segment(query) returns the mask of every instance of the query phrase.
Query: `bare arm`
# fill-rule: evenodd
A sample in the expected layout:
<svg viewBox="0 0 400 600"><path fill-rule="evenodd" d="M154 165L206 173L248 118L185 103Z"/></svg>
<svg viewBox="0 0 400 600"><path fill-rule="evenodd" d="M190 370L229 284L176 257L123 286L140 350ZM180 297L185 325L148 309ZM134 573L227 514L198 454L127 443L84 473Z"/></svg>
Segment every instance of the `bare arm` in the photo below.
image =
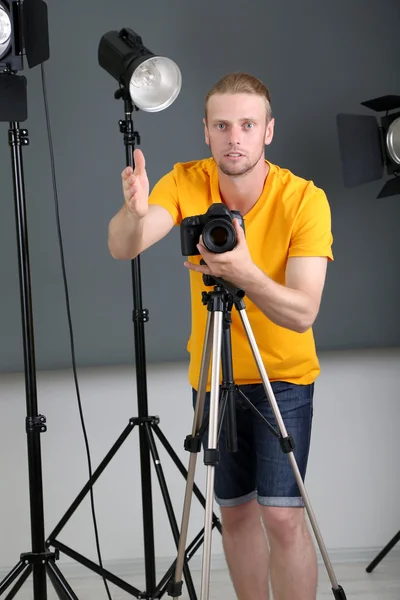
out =
<svg viewBox="0 0 400 600"><path fill-rule="evenodd" d="M172 229L174 222L172 215L162 206L149 204L149 183L145 167L145 159L142 151L137 148L134 152L135 169L126 166L121 175L124 200L124 204L115 216L111 219L108 229L108 247L113 258L122 260L132 259L166 235Z"/></svg>
<svg viewBox="0 0 400 600"><path fill-rule="evenodd" d="M327 266L327 258L322 256L309 256L289 257L287 263L285 274L285 285L278 284L265 274L252 260L247 245L244 233L237 220L233 220L237 236L238 242L233 251L217 254L211 253L204 246L201 239L199 245L200 252L207 265L200 265L185 261L185 266L194 271L222 278L245 290L247 296L271 321L280 326L301 333L306 331L313 325L318 313L325 281Z"/></svg>
<svg viewBox="0 0 400 600"><path fill-rule="evenodd" d="M122 260L127 259L132 259L149 247L167 235L174 225L173 219L171 215L164 207L156 205L149 205L147 214L141 218L128 210L125 204L116 215L110 220L108 231L108 247L113 258Z"/></svg>
<svg viewBox="0 0 400 600"><path fill-rule="evenodd" d="M327 261L326 257L290 257L287 262L285 286L276 283L256 267L248 271L245 277L245 287L247 295L271 321L281 326L300 333L307 331L313 324L318 314L326 275Z"/></svg>

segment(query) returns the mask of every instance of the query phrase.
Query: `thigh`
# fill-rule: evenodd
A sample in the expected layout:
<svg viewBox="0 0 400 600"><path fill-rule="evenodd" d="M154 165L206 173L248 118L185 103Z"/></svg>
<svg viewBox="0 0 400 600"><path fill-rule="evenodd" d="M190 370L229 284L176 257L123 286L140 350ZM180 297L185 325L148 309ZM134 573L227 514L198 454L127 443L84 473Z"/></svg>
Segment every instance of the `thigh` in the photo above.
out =
<svg viewBox="0 0 400 600"><path fill-rule="evenodd" d="M228 452L226 448L226 434L225 419L223 419L218 440L219 462L215 469L215 478L214 489L216 502L221 506L232 507L248 501L256 497L256 457L253 444L253 423L250 411L236 402L236 415L238 452ZM203 421L208 424L210 403L210 394L206 392ZM203 448L208 448L208 426L202 437ZM193 405L195 406L197 392L193 389Z"/></svg>
<svg viewBox="0 0 400 600"><path fill-rule="evenodd" d="M279 439L270 431L266 423L259 417L254 414L254 440L256 455L257 485L259 503L268 506L300 506L304 505L288 456L282 450ZM281 381L270 383L288 435L292 437L295 446L294 456L302 478L305 478L310 445L313 408L313 399L314 385L297 385ZM279 431L272 408L262 385L259 391L253 403L279 434Z"/></svg>

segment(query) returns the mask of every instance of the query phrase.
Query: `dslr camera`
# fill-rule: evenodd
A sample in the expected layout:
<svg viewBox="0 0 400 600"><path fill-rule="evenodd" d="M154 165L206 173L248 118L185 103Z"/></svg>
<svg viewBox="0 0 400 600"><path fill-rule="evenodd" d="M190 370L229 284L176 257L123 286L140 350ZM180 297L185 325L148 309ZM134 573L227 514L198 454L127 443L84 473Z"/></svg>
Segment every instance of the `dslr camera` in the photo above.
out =
<svg viewBox="0 0 400 600"><path fill-rule="evenodd" d="M211 252L216 253L223 253L231 250L236 246L237 240L236 232L232 221L236 217L245 232L244 222L242 217L240 211L230 210L223 204L216 203L211 205L205 214L199 215L184 218L181 223L180 231L182 256L192 256L200 254L196 246L201 234L204 246Z"/></svg>

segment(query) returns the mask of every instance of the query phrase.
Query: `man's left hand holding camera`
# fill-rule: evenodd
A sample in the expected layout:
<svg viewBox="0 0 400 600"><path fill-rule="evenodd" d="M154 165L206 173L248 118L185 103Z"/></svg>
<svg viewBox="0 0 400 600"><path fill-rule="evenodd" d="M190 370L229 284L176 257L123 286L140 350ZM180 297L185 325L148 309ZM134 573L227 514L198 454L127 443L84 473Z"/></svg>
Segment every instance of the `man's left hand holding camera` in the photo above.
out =
<svg viewBox="0 0 400 600"><path fill-rule="evenodd" d="M189 262L184 263L187 268L204 274L223 279L232 283L238 287L244 288L244 284L248 279L248 272L255 267L250 255L244 232L240 224L238 219L234 218L232 222L236 233L237 244L233 250L221 253L215 253L211 252L203 245L201 235L197 247L206 265L200 265Z"/></svg>

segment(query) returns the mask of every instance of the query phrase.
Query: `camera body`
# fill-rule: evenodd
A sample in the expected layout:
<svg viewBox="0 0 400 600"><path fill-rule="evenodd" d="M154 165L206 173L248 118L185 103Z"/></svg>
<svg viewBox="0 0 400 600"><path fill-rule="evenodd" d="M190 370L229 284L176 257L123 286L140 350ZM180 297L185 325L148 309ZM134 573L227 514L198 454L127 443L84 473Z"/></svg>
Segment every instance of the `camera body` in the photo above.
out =
<svg viewBox="0 0 400 600"><path fill-rule="evenodd" d="M231 250L236 246L237 240L236 232L233 223L234 218L238 219L242 228L245 232L244 222L240 212L233 210L231 211L223 204L216 203L211 205L205 214L187 217L182 220L180 229L181 245L181 251L183 256L192 256L200 254L196 246L197 246L201 234L204 246L211 252L216 253L223 253Z"/></svg>

